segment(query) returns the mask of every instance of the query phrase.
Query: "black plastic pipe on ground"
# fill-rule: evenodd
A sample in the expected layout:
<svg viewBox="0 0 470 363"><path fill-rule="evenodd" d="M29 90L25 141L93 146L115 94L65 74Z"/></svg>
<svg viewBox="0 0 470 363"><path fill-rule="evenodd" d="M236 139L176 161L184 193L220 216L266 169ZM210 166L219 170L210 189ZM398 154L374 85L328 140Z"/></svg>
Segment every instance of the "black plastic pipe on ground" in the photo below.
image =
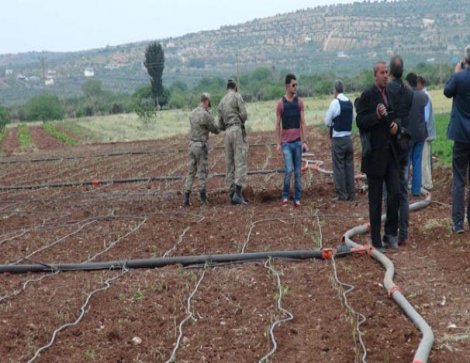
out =
<svg viewBox="0 0 470 363"><path fill-rule="evenodd" d="M168 181L183 180L186 176L176 175L174 176L163 176L141 177L122 179L94 179L86 181L70 182L64 182L50 183L27 185L20 185L0 186L0 191L15 190L44 189L42 188L58 188L69 187L88 186L92 185L94 186L116 184L136 183L160 181ZM284 169L263 169L259 170L247 171L247 175L254 175L261 174L261 175L277 173L284 173ZM209 175L209 177L225 177L226 173L217 173Z"/></svg>
<svg viewBox="0 0 470 363"><path fill-rule="evenodd" d="M72 271L115 270L126 268L132 269L145 268L158 268L176 264L181 264L182 266L205 265L215 265L220 264L246 262L271 258L300 260L313 259L327 259L331 258L331 250L305 250L283 251L261 252L237 254L225 254L171 257L165 258L122 260L102 262L75 263L65 264L18 264L0 265L0 273L18 273L41 272ZM343 245L340 250L336 251L335 256L342 257L350 254L350 249Z"/></svg>
<svg viewBox="0 0 470 363"><path fill-rule="evenodd" d="M138 151L118 152L102 154L98 154L89 156L74 156L54 157L50 157L31 159L20 159L4 160L0 160L0 164L30 163L49 162L56 161L69 160L73 160L89 158L98 158L111 157L133 155L146 155L167 154L171 154L183 152L187 152L189 150L186 148L184 149L178 149L169 151L167 150L145 151ZM274 143L267 143L265 144L249 144L249 147L264 147L277 145ZM214 146L213 149L224 149L226 146Z"/></svg>

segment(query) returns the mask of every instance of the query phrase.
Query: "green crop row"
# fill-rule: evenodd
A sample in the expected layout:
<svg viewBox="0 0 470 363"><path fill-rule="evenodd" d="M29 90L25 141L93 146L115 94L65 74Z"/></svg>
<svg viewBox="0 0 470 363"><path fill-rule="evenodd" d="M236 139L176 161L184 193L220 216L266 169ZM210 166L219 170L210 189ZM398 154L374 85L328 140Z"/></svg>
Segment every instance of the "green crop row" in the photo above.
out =
<svg viewBox="0 0 470 363"><path fill-rule="evenodd" d="M56 139L68 145L76 145L77 141L60 131L53 123L49 122L45 122L43 125L43 129L51 136Z"/></svg>

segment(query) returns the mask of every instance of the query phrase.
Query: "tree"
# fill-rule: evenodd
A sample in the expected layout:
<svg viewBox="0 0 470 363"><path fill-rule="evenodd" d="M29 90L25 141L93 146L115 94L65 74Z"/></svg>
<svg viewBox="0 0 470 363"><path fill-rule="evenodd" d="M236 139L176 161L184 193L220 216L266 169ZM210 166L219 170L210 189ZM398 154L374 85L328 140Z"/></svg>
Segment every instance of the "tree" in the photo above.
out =
<svg viewBox="0 0 470 363"><path fill-rule="evenodd" d="M145 53L145 62L144 64L151 79L151 88L152 96L155 101L155 107L158 111L159 105L159 97L161 97L163 93L162 77L164 66L164 52L162 47L160 43L153 42L146 48Z"/></svg>
<svg viewBox="0 0 470 363"><path fill-rule="evenodd" d="M85 96L87 103L85 107L85 114L88 116L94 115L97 110L98 100L103 96L102 83L100 80L89 79L84 83L82 84L81 89Z"/></svg>
<svg viewBox="0 0 470 363"><path fill-rule="evenodd" d="M0 131L3 131L6 125L10 122L10 118L9 113L6 109L0 106Z"/></svg>
<svg viewBox="0 0 470 363"><path fill-rule="evenodd" d="M39 95L32 98L25 104L26 112L26 119L31 121L40 120L44 121L55 120L63 120L65 112L62 105L58 97L51 94L46 93Z"/></svg>

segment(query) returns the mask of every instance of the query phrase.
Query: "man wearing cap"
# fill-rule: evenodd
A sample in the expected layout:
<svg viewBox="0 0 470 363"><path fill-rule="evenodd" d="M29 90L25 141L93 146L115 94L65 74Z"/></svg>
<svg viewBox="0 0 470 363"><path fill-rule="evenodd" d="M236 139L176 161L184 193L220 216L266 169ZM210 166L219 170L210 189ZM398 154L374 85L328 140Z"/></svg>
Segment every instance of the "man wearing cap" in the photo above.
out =
<svg viewBox="0 0 470 363"><path fill-rule="evenodd" d="M202 93L200 105L192 111L189 118L190 122L190 129L189 170L188 175L185 180L184 189L184 195L183 206L190 206L190 195L194 179L198 173L200 198L202 204L207 204L207 199L206 184L208 173L208 148L207 144L209 133L219 134L219 130L215 124L215 120L208 110L211 106L210 95L206 93Z"/></svg>
<svg viewBox="0 0 470 363"><path fill-rule="evenodd" d="M242 193L242 187L245 181L247 172L247 147L245 129L244 124L247 119L247 111L243 100L241 96L238 92L238 88L236 82L232 80L228 80L227 85L227 92L218 105L218 115L219 113L218 125L220 130L225 130L225 137L224 141L225 151L226 175L226 180L229 186L229 196L232 204L247 204Z"/></svg>

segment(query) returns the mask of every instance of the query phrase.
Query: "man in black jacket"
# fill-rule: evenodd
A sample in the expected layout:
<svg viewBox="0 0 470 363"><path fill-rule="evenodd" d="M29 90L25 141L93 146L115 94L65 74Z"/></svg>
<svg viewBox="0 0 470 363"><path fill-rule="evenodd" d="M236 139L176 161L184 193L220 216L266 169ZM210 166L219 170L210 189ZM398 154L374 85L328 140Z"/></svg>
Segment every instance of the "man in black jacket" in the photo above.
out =
<svg viewBox="0 0 470 363"><path fill-rule="evenodd" d="M361 171L367 175L369 191L369 214L371 233L371 238L373 246L380 249L384 247L397 248L399 193L398 159L395 136L398 130L398 125L390 116L390 103L386 91L388 76L387 65L383 60L374 64L374 74L375 84L366 89L355 102L357 115L356 120L357 125L361 132L369 134L370 151L362 155ZM387 192L387 218L384 230L384 245L381 238L381 220L383 185L385 181Z"/></svg>
<svg viewBox="0 0 470 363"><path fill-rule="evenodd" d="M406 244L409 237L408 229L409 225L408 177L408 170L410 145L409 144L409 115L413 99L413 91L403 83L402 78L404 67L403 59L400 56L396 55L390 59L389 73L390 81L387 85L387 92L390 102L390 107L395 113L395 120L399 127L398 137L402 139L398 143L397 151L399 163L400 194L399 201L399 228L398 245Z"/></svg>

